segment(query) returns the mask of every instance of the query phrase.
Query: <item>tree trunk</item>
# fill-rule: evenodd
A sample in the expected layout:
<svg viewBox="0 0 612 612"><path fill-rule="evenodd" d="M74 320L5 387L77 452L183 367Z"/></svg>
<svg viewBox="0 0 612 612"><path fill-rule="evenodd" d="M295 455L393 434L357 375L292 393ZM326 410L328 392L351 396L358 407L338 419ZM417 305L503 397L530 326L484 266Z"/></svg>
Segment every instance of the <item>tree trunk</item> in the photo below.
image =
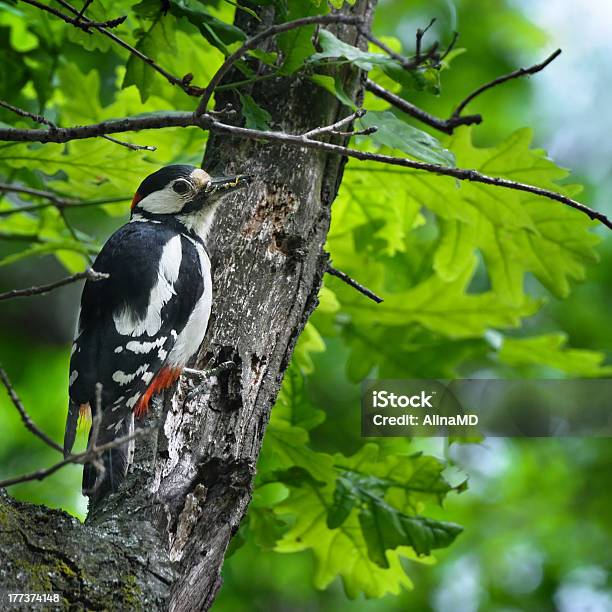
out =
<svg viewBox="0 0 612 612"><path fill-rule="evenodd" d="M331 205L341 180L344 159L315 151L274 144L264 144L216 135L209 138L203 165L210 173L249 172L258 176L249 190L226 201L218 211L210 246L214 271L214 300L209 329L195 367L203 369L225 361L233 361L236 368L222 372L187 398L193 382L182 380L175 394L158 403L151 418L158 420L159 429L150 441L139 440L134 464L124 488L92 509L84 526L61 511L20 503L0 494L0 590L57 592L62 596L61 608L202 610L209 608L221 584L220 571L229 541L238 528L250 500L252 482L264 432L295 343L315 305L328 258L323 249L329 226ZM349 112L305 77L286 77L263 81L250 92L256 102L272 114L272 126L294 134L332 123ZM360 92L360 75L349 71L342 75L346 91L355 98ZM374 0L361 0L347 9L371 22ZM335 34L352 44L361 44L354 26L339 26ZM263 27L237 11L241 28ZM229 101L238 106L231 93L218 99L219 109ZM273 20L272 9L263 9L263 24Z"/></svg>

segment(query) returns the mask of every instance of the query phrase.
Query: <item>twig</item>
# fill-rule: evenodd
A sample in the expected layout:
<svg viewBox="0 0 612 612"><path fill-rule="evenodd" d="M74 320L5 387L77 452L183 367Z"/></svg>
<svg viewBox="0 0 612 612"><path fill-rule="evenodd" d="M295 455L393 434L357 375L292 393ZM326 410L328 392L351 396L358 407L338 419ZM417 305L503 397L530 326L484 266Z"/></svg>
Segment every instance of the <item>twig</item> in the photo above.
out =
<svg viewBox="0 0 612 612"><path fill-rule="evenodd" d="M32 113L23 109L14 106L10 104L3 100L0 100L0 106L20 116L32 119L35 122L39 124L43 124L48 126L52 129L56 129L56 125L54 123L40 115Z"/></svg>
<svg viewBox="0 0 612 612"><path fill-rule="evenodd" d="M372 291L349 276L345 273L335 268L329 263L328 263L326 272L338 278L342 281L378 304L383 302L384 300Z"/></svg>
<svg viewBox="0 0 612 612"><path fill-rule="evenodd" d="M561 49L558 49L545 60L528 68L520 68L508 74L499 77L481 86L471 93L457 106L451 117L459 117L464 108L475 98L484 92L491 88L516 78L537 73L545 68L561 54Z"/></svg>
<svg viewBox="0 0 612 612"><path fill-rule="evenodd" d="M47 125L52 130L56 130L58 129L57 125L41 116L29 112L23 109L14 106L4 101L0 101L0 105L18 115L32 119L35 123ZM134 144L122 141L107 135L103 135L102 138L114 143L125 147L131 150L141 150L156 151L156 146L140 145Z"/></svg>
<svg viewBox="0 0 612 612"><path fill-rule="evenodd" d="M451 40L447 48L441 56L440 55L439 61L442 62L449 54L455 46L457 41L459 37L459 32L455 31Z"/></svg>
<svg viewBox="0 0 612 612"><path fill-rule="evenodd" d="M202 88L196 87L191 85L182 78L176 77L158 64L151 58L125 41L105 27L104 25L92 22L86 22L88 26L93 28L101 33L125 49L131 54L148 64L151 68L159 73L171 84L179 87L187 94L193 96L200 96L202 93ZM78 10L65 0L55 0L63 7L75 15L79 14Z"/></svg>
<svg viewBox="0 0 612 612"><path fill-rule="evenodd" d="M86 241L80 239L77 232L68 218L65 211L65 207L61 207L57 209L60 216L61 217L65 227L67 228L70 234L74 241L82 244ZM87 259L90 265L94 263L94 258L92 254L87 252L83 254Z"/></svg>
<svg viewBox="0 0 612 612"><path fill-rule="evenodd" d="M84 16L84 14L88 8L93 2L93 0L85 0L84 4L82 8L79 12L76 18L77 21L82 19Z"/></svg>
<svg viewBox="0 0 612 612"><path fill-rule="evenodd" d="M87 201L79 201L65 198L60 195L53 192L40 190L28 187L6 183L0 183L0 193L5 192L11 192L24 194L47 199L49 203L38 204L6 210L0 210L0 217L25 212L31 212L53 206L59 209L73 207L97 206L100 205L121 203L130 200L130 196Z"/></svg>
<svg viewBox="0 0 612 612"><path fill-rule="evenodd" d="M97 448L97 443L100 427L102 420L102 384L98 382L95 386L95 410L92 411L92 423L89 435L89 439L87 447L88 452L94 452ZM95 485L92 492L96 490L104 476L106 469L102 460L97 455L91 462L97 473Z"/></svg>
<svg viewBox="0 0 612 612"><path fill-rule="evenodd" d="M206 119L195 117L192 112L170 111L167 113L114 119L90 125L64 128L60 127L53 131L40 129L24 130L13 128L0 128L0 140L9 141L32 142L53 142L60 143L78 139L96 137L108 134L131 132L147 129L156 129L164 127L186 127L197 126L206 129Z"/></svg>
<svg viewBox="0 0 612 612"><path fill-rule="evenodd" d="M156 427L138 428L131 434L117 438L107 443L95 447L95 449L87 450L83 452L69 455L64 459L48 468L40 470L20 476L0 481L0 488L34 480L43 480L65 466L74 463L81 464L91 462L104 453L109 450L120 446L137 438L142 437L154 431Z"/></svg>
<svg viewBox="0 0 612 612"><path fill-rule="evenodd" d="M15 298L44 294L61 287L85 279L93 281L97 281L109 278L109 274L97 272L90 268L82 272L77 273L55 282L39 286L34 286L24 289L14 289L0 294L0 301Z"/></svg>
<svg viewBox="0 0 612 612"><path fill-rule="evenodd" d="M448 134L452 134L455 128L461 125L473 125L482 123L482 116L478 114L461 116L461 113L468 103L483 92L506 81L526 75L534 74L542 70L560 54L562 50L557 50L543 62L527 69L522 68L504 76L498 78L480 87L462 101L449 118L445 120L434 116L393 93L385 89L370 79L366 79L365 88L378 97L385 100L400 110L433 128ZM456 36L451 44L455 43Z"/></svg>
<svg viewBox="0 0 612 612"><path fill-rule="evenodd" d="M418 162L410 159L362 151L330 143L312 140L299 135L290 135L279 132L261 131L235 126L227 125L211 119L210 129L214 131L232 134L239 137L260 140L265 140L284 143L307 148L313 148L361 160L409 168L451 177L461 180L482 183L504 188L526 192L545 197L560 202L585 214L593 220L597 220L607 227L612 230L612 220L602 213L557 192L527 184L501 178L488 176L472 169L455 168L427 162Z"/></svg>
<svg viewBox="0 0 612 612"><path fill-rule="evenodd" d="M436 20L434 17L427 26L423 29L419 28L416 33L416 53L415 51L416 60L419 61L421 56L421 45L422 39L426 32L432 27Z"/></svg>
<svg viewBox="0 0 612 612"><path fill-rule="evenodd" d="M36 242L41 243L45 241L37 234L31 233L17 233L0 231L0 240L12 241L21 242L23 241L28 242Z"/></svg>
<svg viewBox="0 0 612 612"><path fill-rule="evenodd" d="M357 111L330 125L316 128L309 131L302 135L306 138L312 138L312 137L327 133L334 132L339 128L349 124L355 120L363 117L367 112L363 109L356 110Z"/></svg>
<svg viewBox="0 0 612 612"><path fill-rule="evenodd" d="M63 452L63 448L37 427L25 409L21 401L15 391L4 369L0 365L0 378L2 381L13 404L19 413L26 428L32 433L52 448L60 452ZM0 487L3 485L0 482Z"/></svg>
<svg viewBox="0 0 612 612"><path fill-rule="evenodd" d="M83 20L79 12L77 12L77 17L73 18L52 7L39 2L36 0L20 0L20 1L47 12L80 29L91 35L90 28L114 28L121 24L127 19L127 15L102 22L96 22L88 20Z"/></svg>
<svg viewBox="0 0 612 612"><path fill-rule="evenodd" d="M326 25L334 23L353 24L357 24L362 23L362 19L352 16L334 14L330 15L306 17L272 26L260 32L254 36L246 40L243 45L231 54L227 56L223 63L219 68L203 91L201 99L196 111L197 116L203 115L206 111L208 103L216 87L234 64L250 50L257 47L260 42L281 33L302 27L315 24L322 25Z"/></svg>
<svg viewBox="0 0 612 612"><path fill-rule="evenodd" d="M55 131L41 130L24 130L13 128L0 128L0 140L26 142L64 142L98 136L109 133L119 133L164 127L183 127L196 126L202 129L232 134L236 137L273 142L279 142L294 146L316 149L361 160L403 167L451 177L461 180L481 183L530 193L557 201L578 210L612 230L612 221L606 215L557 192L527 184L506 179L488 176L472 169L457 168L424 162L420 162L405 158L367 152L307 138L302 135L293 135L280 132L255 130L221 123L209 115L197 116L193 113L185 112L169 112L143 117L139 116L101 122L96 124L66 128L59 128Z"/></svg>
<svg viewBox="0 0 612 612"><path fill-rule="evenodd" d="M148 145L141 145L130 143L123 141L117 139L107 135L102 137L109 141L135 151L141 150L154 151L158 150L156 146Z"/></svg>
<svg viewBox="0 0 612 612"><path fill-rule="evenodd" d="M413 70L433 57L436 53L439 45L438 42L434 42L428 51L420 57L408 58L394 51L381 40L363 28L358 28L360 34L369 41L386 53L393 59L399 63L404 70L409 71Z"/></svg>
<svg viewBox="0 0 612 612"><path fill-rule="evenodd" d="M52 205L61 207L72 203L72 201L62 198L55 193L17 185L5 183L0 183L0 192L12 192L25 194L49 199ZM10 211L0 211L0 215L5 214Z"/></svg>
<svg viewBox="0 0 612 612"><path fill-rule="evenodd" d="M456 127L460 125L467 125L480 124L483 118L479 115L454 116L445 120L432 115L401 97L385 89L367 77L365 84L365 88L378 97L388 102L400 110L431 127L450 135Z"/></svg>

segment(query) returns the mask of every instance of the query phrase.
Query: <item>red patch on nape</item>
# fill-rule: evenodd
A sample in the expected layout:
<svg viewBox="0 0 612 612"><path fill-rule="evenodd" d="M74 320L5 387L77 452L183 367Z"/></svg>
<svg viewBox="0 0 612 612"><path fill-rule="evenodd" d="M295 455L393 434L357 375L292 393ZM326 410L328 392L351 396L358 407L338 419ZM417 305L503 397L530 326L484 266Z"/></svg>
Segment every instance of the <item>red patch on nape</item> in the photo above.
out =
<svg viewBox="0 0 612 612"><path fill-rule="evenodd" d="M131 209L135 209L133 208L143 199L141 195L137 192L136 192L132 200L131 205Z"/></svg>
<svg viewBox="0 0 612 612"><path fill-rule="evenodd" d="M181 374L183 368L175 368L163 367L156 375L143 395L139 400L135 406L133 411L135 418L141 418L147 413L150 401L153 395L171 386L177 381Z"/></svg>

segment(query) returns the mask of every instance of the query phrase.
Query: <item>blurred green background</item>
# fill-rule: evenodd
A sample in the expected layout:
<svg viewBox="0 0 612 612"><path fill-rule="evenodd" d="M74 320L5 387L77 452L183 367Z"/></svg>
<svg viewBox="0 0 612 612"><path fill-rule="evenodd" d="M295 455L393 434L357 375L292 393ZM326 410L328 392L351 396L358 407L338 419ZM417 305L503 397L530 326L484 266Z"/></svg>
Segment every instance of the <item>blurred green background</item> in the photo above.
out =
<svg viewBox="0 0 612 612"><path fill-rule="evenodd" d="M414 442L411 447L452 461L448 477L458 483L464 473L469 476L469 491L448 496L444 509L431 509L432 515L464 525L465 531L450 548L435 552L435 565L406 561L414 589L377 600L346 600L339 578L325 591L316 591L311 584L312 560L310 552L280 554L263 550L250 541L228 559L223 569L224 586L213 608L217 612L244 610L416 610L445 612L546 610L603 612L612 610L612 445L608 439L486 440L479 444L449 444L437 439ZM482 113L486 121L473 131L476 144L492 146L522 126L533 126L536 145L545 148L559 165L572 169L573 179L586 185L582 200L612 215L612 80L612 5L602 0L439 0L431 1L381 0L375 17L374 33L397 36L407 53L414 48L414 32L435 16L437 20L425 40L449 41L454 30L461 34L457 46L466 49L442 75L442 95L438 98L412 91L409 99L441 116L447 116L457 102L478 85L518 67L540 61L559 46L564 54L538 76L511 82L478 98L467 110ZM35 421L58 441L63 435L69 350L80 288L72 285L50 295L0 303L2 330L0 359ZM587 278L563 301L546 294L547 305L524 325L532 335L564 329L572 346L604 352L608 363L612 362L612 326L609 319L612 296L612 238L600 230L604 240L598 248L601 262L588 268ZM318 451L353 453L359 448L359 387L345 375L350 355L341 333L325 329L323 321L319 329L328 349L313 354L314 374L308 378L307 390L310 401L327 412L327 421L311 432L312 444ZM0 479L53 463L55 455L26 431L4 396L0 402ZM13 487L10 492L18 498L63 508L83 518L87 506L80 494L80 467L70 466L46 480ZM60 277L65 273L55 259L48 257L0 268L0 288L21 287ZM73 212L72 222L102 238L120 221L94 209ZM459 369L463 375L521 375L477 358L464 358ZM327 284L338 292L344 291L331 280ZM401 364L409 376L411 363Z"/></svg>

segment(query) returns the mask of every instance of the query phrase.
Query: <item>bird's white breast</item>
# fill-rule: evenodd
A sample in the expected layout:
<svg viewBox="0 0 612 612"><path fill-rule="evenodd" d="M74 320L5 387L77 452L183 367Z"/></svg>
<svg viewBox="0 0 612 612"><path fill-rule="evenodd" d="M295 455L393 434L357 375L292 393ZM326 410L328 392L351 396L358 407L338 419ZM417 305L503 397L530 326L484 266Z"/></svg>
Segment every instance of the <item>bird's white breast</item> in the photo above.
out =
<svg viewBox="0 0 612 612"><path fill-rule="evenodd" d="M195 306L184 328L179 334L173 347L168 357L168 366L183 368L196 353L202 343L207 327L212 305L212 285L210 260L203 246L198 242L192 241L197 251L203 280L203 292Z"/></svg>

